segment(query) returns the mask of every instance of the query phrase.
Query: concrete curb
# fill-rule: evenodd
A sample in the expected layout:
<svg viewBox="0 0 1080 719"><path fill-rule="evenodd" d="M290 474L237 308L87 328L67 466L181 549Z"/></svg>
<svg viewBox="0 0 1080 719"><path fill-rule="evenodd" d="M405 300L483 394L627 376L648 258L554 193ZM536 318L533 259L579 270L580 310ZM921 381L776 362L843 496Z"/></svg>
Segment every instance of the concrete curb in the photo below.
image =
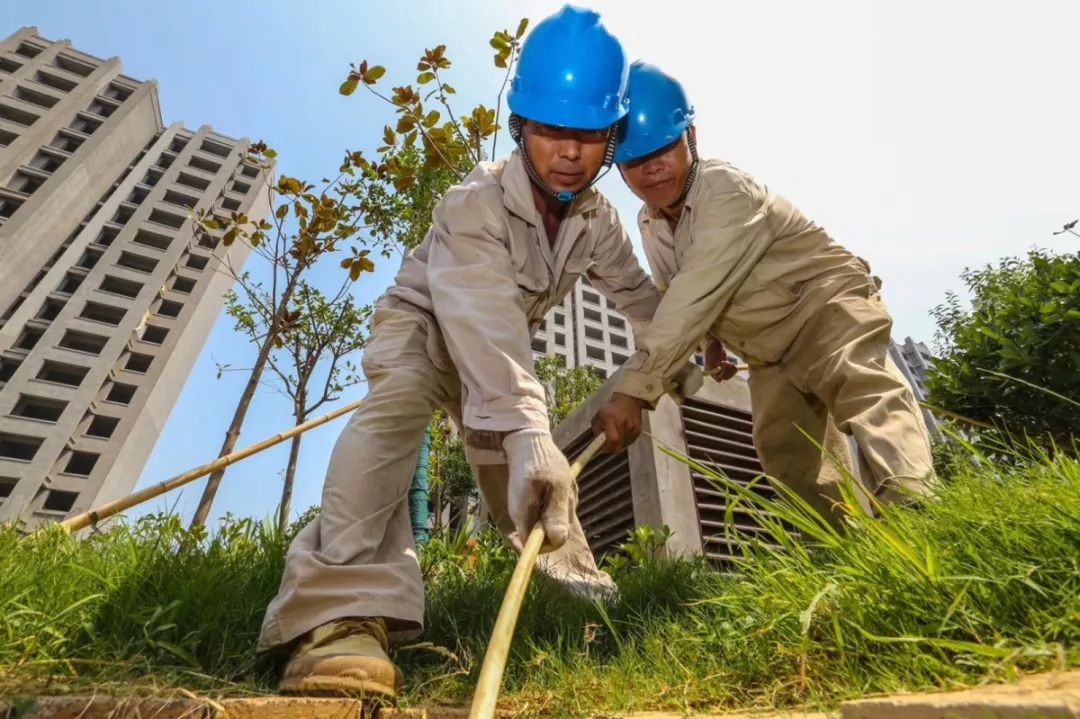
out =
<svg viewBox="0 0 1080 719"><path fill-rule="evenodd" d="M29 706L0 704L0 716L10 715L27 719L467 719L467 707L431 707L424 709L365 711L361 702L351 699L280 697L255 697L212 700L177 691L169 696L120 698L110 697L39 697ZM1014 684L997 684L959 691L875 697L844 703L837 715L790 712L749 714L693 715L698 719L827 719L838 716L842 719L1080 719L1080 670L1030 676ZM622 716L628 719L679 719L682 714L653 712L624 715L604 714L606 719ZM503 712L502 717L509 719L513 716Z"/></svg>

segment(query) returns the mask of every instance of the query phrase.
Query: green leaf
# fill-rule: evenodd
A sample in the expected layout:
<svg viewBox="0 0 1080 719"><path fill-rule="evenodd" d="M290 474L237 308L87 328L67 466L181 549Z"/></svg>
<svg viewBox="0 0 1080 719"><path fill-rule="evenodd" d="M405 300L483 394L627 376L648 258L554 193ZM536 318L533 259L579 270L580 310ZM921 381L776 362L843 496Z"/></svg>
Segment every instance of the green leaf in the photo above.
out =
<svg viewBox="0 0 1080 719"><path fill-rule="evenodd" d="M267 148L263 154L269 159L273 159L277 157L277 152L271 148Z"/></svg>
<svg viewBox="0 0 1080 719"><path fill-rule="evenodd" d="M417 83L423 85L428 83L435 79L435 74L432 72L421 72L417 77Z"/></svg>
<svg viewBox="0 0 1080 719"><path fill-rule="evenodd" d="M224 246L228 247L235 241L237 234L237 228L233 227L228 230L224 235L222 241Z"/></svg>
<svg viewBox="0 0 1080 719"><path fill-rule="evenodd" d="M275 212L275 217L279 220L284 219L288 213L288 209L289 209L287 204L281 204Z"/></svg>
<svg viewBox="0 0 1080 719"><path fill-rule="evenodd" d="M509 44L501 35L497 34L489 41L491 47L497 50L501 50L505 49L509 47Z"/></svg>
<svg viewBox="0 0 1080 719"><path fill-rule="evenodd" d="M522 18L517 29L515 36L516 39L521 39L523 36L528 26L529 22L528 18Z"/></svg>
<svg viewBox="0 0 1080 719"><path fill-rule="evenodd" d="M1057 308L1057 304L1053 302L1049 302L1041 305L1039 309L1040 313L1045 315L1048 314L1052 314Z"/></svg>
<svg viewBox="0 0 1080 719"><path fill-rule="evenodd" d="M339 94L347 96L353 94L359 85L360 77L354 74L352 74L339 86Z"/></svg>
<svg viewBox="0 0 1080 719"><path fill-rule="evenodd" d="M507 61L505 57L499 53L494 56L494 63L496 67L501 68L507 68Z"/></svg>
<svg viewBox="0 0 1080 719"><path fill-rule="evenodd" d="M384 67L380 66L376 66L369 69L367 72L363 74L363 81L369 85L375 84L380 78L384 76L386 71Z"/></svg>
<svg viewBox="0 0 1080 719"><path fill-rule="evenodd" d="M455 94L456 92L455 88L454 88L448 84L443 84L443 90L445 94Z"/></svg>

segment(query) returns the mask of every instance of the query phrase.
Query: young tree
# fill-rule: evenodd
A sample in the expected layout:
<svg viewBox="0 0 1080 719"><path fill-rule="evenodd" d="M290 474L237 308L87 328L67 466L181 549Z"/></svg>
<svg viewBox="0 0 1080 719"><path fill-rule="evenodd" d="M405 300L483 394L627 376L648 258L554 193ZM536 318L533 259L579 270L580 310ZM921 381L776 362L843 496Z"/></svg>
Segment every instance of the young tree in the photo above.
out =
<svg viewBox="0 0 1080 719"><path fill-rule="evenodd" d="M1006 258L997 264L963 271L962 277L971 295L971 309L963 307L954 293L932 311L938 325L937 340L939 356L930 374L930 401L949 410L1007 428L1015 439L1030 437L1053 441L1059 448L1069 449L1080 432L1080 323L1080 254L1058 254L1034 249L1022 258Z"/></svg>
<svg viewBox="0 0 1080 719"><path fill-rule="evenodd" d="M302 424L323 405L337 400L344 389L364 381L349 357L364 346L366 339L365 329L371 313L370 306L359 307L349 293L351 283L344 283L333 298L329 298L302 280L291 301L290 310L295 320L282 329L280 346L274 348L268 357L268 366L280 381L279 391L289 398L295 425ZM248 296L261 298L257 303L245 302L233 291L227 297L226 311L235 321L235 327L257 345L264 339L274 318L265 311L273 304L262 285L243 275L240 281ZM292 437L279 510L279 527L283 533L288 529L292 493L302 436ZM218 372L227 371L228 367L221 367Z"/></svg>
<svg viewBox="0 0 1080 719"><path fill-rule="evenodd" d="M375 267L358 235L363 228L363 215L355 204L355 183L348 181L357 170L366 171L370 166L360 153L349 153L336 179L323 181L319 189L301 180L283 175L267 185L272 221L251 222L245 214L233 212L226 221L200 211L195 231L200 241L222 242L227 246L237 241L249 244L254 255L266 263L270 278L265 284L253 285L226 260L216 268L234 278L244 301L268 319L264 333L258 338L256 357L218 455L223 457L234 449L249 407L273 350L284 347L284 334L300 320L300 312L292 307L293 299L302 278L319 259L337 250L342 243L352 242L351 255L342 262L353 280ZM204 526L225 470L221 469L210 475L192 520L192 527ZM251 146L252 156L268 170L276 153L261 142Z"/></svg>
<svg viewBox="0 0 1080 719"><path fill-rule="evenodd" d="M571 369L566 368L564 358L558 355L537 358L535 365L537 377L545 388L549 417L552 426L557 425L600 388L604 381L598 371L591 366L581 365Z"/></svg>

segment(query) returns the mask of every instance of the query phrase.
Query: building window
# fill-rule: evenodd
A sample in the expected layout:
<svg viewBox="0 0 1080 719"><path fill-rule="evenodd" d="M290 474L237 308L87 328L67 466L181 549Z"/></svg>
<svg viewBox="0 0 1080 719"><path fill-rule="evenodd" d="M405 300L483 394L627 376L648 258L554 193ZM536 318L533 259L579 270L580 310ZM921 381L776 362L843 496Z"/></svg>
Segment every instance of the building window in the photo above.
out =
<svg viewBox="0 0 1080 719"><path fill-rule="evenodd" d="M65 514L71 510L78 496L76 492L57 490L50 490L43 505L43 511L57 513L63 513Z"/></svg>
<svg viewBox="0 0 1080 719"><path fill-rule="evenodd" d="M611 333L610 336L610 340L612 345L623 348L627 348L628 344L627 340L624 336Z"/></svg>
<svg viewBox="0 0 1080 719"><path fill-rule="evenodd" d="M157 260L141 255L125 251L120 254L115 264L139 272L148 274L152 273L158 263Z"/></svg>
<svg viewBox="0 0 1080 719"><path fill-rule="evenodd" d="M545 340L541 338L533 338L531 345L533 351L540 353L545 353L547 348Z"/></svg>
<svg viewBox="0 0 1080 719"><path fill-rule="evenodd" d="M58 103L59 99L50 95L20 86L15 88L13 95L16 99L24 102L35 105L44 109L50 109Z"/></svg>
<svg viewBox="0 0 1080 719"><path fill-rule="evenodd" d="M199 177L186 173L181 172L175 180L177 184L185 186L197 190L201 192L206 190L210 185L210 181L204 178Z"/></svg>
<svg viewBox="0 0 1080 719"><path fill-rule="evenodd" d="M2 128L0 128L0 147L8 146L18 139L19 135L15 133Z"/></svg>
<svg viewBox="0 0 1080 719"><path fill-rule="evenodd" d="M72 451L63 472L67 474L82 476L89 476L100 456L98 453L82 451Z"/></svg>
<svg viewBox="0 0 1080 719"><path fill-rule="evenodd" d="M149 190L141 187L136 187L126 201L128 203L138 205L142 204L149 195Z"/></svg>
<svg viewBox="0 0 1080 719"><path fill-rule="evenodd" d="M591 346L586 346L586 353L587 357L597 360L604 361L605 359L605 353L603 349Z"/></svg>
<svg viewBox="0 0 1080 719"><path fill-rule="evenodd" d="M585 336L590 339L599 341L603 341L603 332L599 329L588 326L584 327Z"/></svg>
<svg viewBox="0 0 1080 719"><path fill-rule="evenodd" d="M624 320L620 318L614 317L608 317L608 323L609 327L614 328L621 330L626 330L626 324Z"/></svg>
<svg viewBox="0 0 1080 719"><path fill-rule="evenodd" d="M202 143L200 150L204 152L216 155L223 158L227 158L232 148L218 143L212 142L207 140Z"/></svg>
<svg viewBox="0 0 1080 719"><path fill-rule="evenodd" d="M230 187L230 191L235 193L244 195L251 191L251 185L249 184L238 181L234 181Z"/></svg>
<svg viewBox="0 0 1080 719"><path fill-rule="evenodd" d="M8 198L0 197L0 218L9 218L21 207L22 203L21 199Z"/></svg>
<svg viewBox="0 0 1080 719"><path fill-rule="evenodd" d="M13 74L19 70L22 66L22 64L6 57L0 57L0 71L9 74Z"/></svg>
<svg viewBox="0 0 1080 719"><path fill-rule="evenodd" d="M241 171L241 174L246 177L253 179L257 177L259 172L259 168L253 165L248 164L244 164Z"/></svg>
<svg viewBox="0 0 1080 719"><path fill-rule="evenodd" d="M68 127L75 132L80 132L86 135L91 135L103 124L101 119L90 116L79 114Z"/></svg>
<svg viewBox="0 0 1080 719"><path fill-rule="evenodd" d="M26 127L30 126L39 119L39 116L19 108L4 104L0 104L0 118L19 125Z"/></svg>
<svg viewBox="0 0 1080 719"><path fill-rule="evenodd" d="M62 54L58 54L54 60L53 65L64 70L83 77L90 75L94 71L95 66L74 58L70 56Z"/></svg>
<svg viewBox="0 0 1080 719"><path fill-rule="evenodd" d="M56 318L61 310L65 306L65 302L53 299L47 299L42 306L35 318L43 320L50 321Z"/></svg>
<svg viewBox="0 0 1080 719"><path fill-rule="evenodd" d="M101 291L126 297L133 298L137 297L144 286L136 282L107 275L102 281L100 287Z"/></svg>
<svg viewBox="0 0 1080 719"><path fill-rule="evenodd" d="M582 294L583 299L588 302L599 305L601 302L600 298L597 294L587 291L583 291Z"/></svg>
<svg viewBox="0 0 1080 719"><path fill-rule="evenodd" d="M196 284L196 280L181 276L177 276L174 281L171 289L177 292L188 294L193 290Z"/></svg>
<svg viewBox="0 0 1080 719"><path fill-rule="evenodd" d="M94 355L99 355L107 344L109 338L105 336L96 335L89 333L73 330L67 330L59 343L59 346L67 349Z"/></svg>
<svg viewBox="0 0 1080 719"><path fill-rule="evenodd" d="M102 255L100 251L88 249L82 255L76 265L76 267L87 269L91 269L95 266Z"/></svg>
<svg viewBox="0 0 1080 719"><path fill-rule="evenodd" d="M38 71L35 75L35 80L41 84L66 93L69 92L77 87L78 84L66 78L60 77L51 73L42 71Z"/></svg>
<svg viewBox="0 0 1080 719"><path fill-rule="evenodd" d="M114 216L111 221L116 224L125 225L132 217L136 208L125 205L121 205Z"/></svg>
<svg viewBox="0 0 1080 719"><path fill-rule="evenodd" d="M141 338L145 342L159 345L163 343L169 331L168 328L148 324L144 329Z"/></svg>
<svg viewBox="0 0 1080 719"><path fill-rule="evenodd" d="M47 360L46 360L36 377L38 380L70 386L79 387L90 368Z"/></svg>
<svg viewBox="0 0 1080 719"><path fill-rule="evenodd" d="M183 307L182 303L166 300L162 300L159 304L156 310L156 313L163 316L175 318L179 315Z"/></svg>
<svg viewBox="0 0 1080 719"><path fill-rule="evenodd" d="M546 331L546 320L542 320L539 324L538 327L538 331L542 332Z"/></svg>
<svg viewBox="0 0 1080 719"><path fill-rule="evenodd" d="M18 192L22 192L26 194L31 194L44 184L45 180L35 175L20 170L15 172L8 185L8 189Z"/></svg>
<svg viewBox="0 0 1080 719"><path fill-rule="evenodd" d="M0 357L0 383L6 383L14 374L14 373L21 364L21 361L8 358L4 358Z"/></svg>
<svg viewBox="0 0 1080 719"><path fill-rule="evenodd" d="M107 118L113 114L117 108L117 106L105 100L99 98L94 100L87 109L87 112L103 118Z"/></svg>
<svg viewBox="0 0 1080 719"><path fill-rule="evenodd" d="M64 279L57 288L57 292L65 294L71 294L75 292L81 284L83 280L83 275L75 272L68 271L65 275Z"/></svg>
<svg viewBox="0 0 1080 719"><path fill-rule="evenodd" d="M621 366L623 364L627 361L628 357L625 355L614 353L611 355L613 363Z"/></svg>
<svg viewBox="0 0 1080 719"><path fill-rule="evenodd" d="M210 257L192 254L187 259L185 263L186 266L195 270L200 271L205 270Z"/></svg>
<svg viewBox="0 0 1080 719"><path fill-rule="evenodd" d="M565 326L565 316L560 313L554 313L554 324L561 327Z"/></svg>
<svg viewBox="0 0 1080 719"><path fill-rule="evenodd" d="M169 236L160 234L145 229L139 228L133 238L133 242L151 247L158 250L163 251L167 250L173 238Z"/></svg>
<svg viewBox="0 0 1080 719"><path fill-rule="evenodd" d="M87 302L79 317L89 320L116 326L120 324L126 313L124 309L94 302Z"/></svg>
<svg viewBox="0 0 1080 719"><path fill-rule="evenodd" d="M26 327L19 336L14 346L17 349L31 350L37 343L43 334L44 330L36 327Z"/></svg>
<svg viewBox="0 0 1080 719"><path fill-rule="evenodd" d="M0 433L0 458L28 462L32 460L43 442L43 438L7 433Z"/></svg>
<svg viewBox="0 0 1080 719"><path fill-rule="evenodd" d="M105 226L94 241L94 243L106 247L110 246L121 230L113 227Z"/></svg>
<svg viewBox="0 0 1080 719"><path fill-rule="evenodd" d="M112 436L119 422L118 418L111 417L103 415L91 415L92 419L85 433L86 435L101 438L108 438Z"/></svg>
<svg viewBox="0 0 1080 719"><path fill-rule="evenodd" d="M566 346L566 337L564 333L555 333L555 342L557 346L564 347Z"/></svg>
<svg viewBox="0 0 1080 719"><path fill-rule="evenodd" d="M49 146L62 151L72 153L78 149L84 141L82 138L67 134L62 129L53 139Z"/></svg>
<svg viewBox="0 0 1080 719"><path fill-rule="evenodd" d="M149 221L177 229L183 226L186 219L184 216L177 215L156 209L154 209L149 216Z"/></svg>
<svg viewBox="0 0 1080 719"><path fill-rule="evenodd" d="M15 416L51 422L57 422L68 402L45 397L21 394L10 414Z"/></svg>
<svg viewBox="0 0 1080 719"><path fill-rule="evenodd" d="M17 54L27 58L33 58L40 54L43 48L28 42L22 42L15 51Z"/></svg>
<svg viewBox="0 0 1080 719"><path fill-rule="evenodd" d="M210 174L216 174L222 169L222 165L197 156L192 156L188 164L190 166Z"/></svg>
<svg viewBox="0 0 1080 719"><path fill-rule="evenodd" d="M160 180L163 175L162 171L156 168L150 168L140 183L153 188Z"/></svg>
<svg viewBox="0 0 1080 719"><path fill-rule="evenodd" d="M106 97L122 103L132 94L132 90L112 82L103 94Z"/></svg>
<svg viewBox="0 0 1080 719"><path fill-rule="evenodd" d="M599 323L602 321L601 315L598 311L586 308L583 310L583 314L586 319Z"/></svg>
<svg viewBox="0 0 1080 719"><path fill-rule="evenodd" d="M168 147L168 151L175 153L179 153L183 151L187 144L187 140L179 137L175 137Z"/></svg>
<svg viewBox="0 0 1080 719"><path fill-rule="evenodd" d="M64 158L53 155L43 151L39 151L30 162L30 166L48 173L53 173L63 164Z"/></svg>
<svg viewBox="0 0 1080 719"><path fill-rule="evenodd" d="M139 353L131 353L124 366L125 370L142 374L148 371L153 361L153 356Z"/></svg>
<svg viewBox="0 0 1080 719"><path fill-rule="evenodd" d="M121 383L112 383L106 395L105 401L118 404L127 405L131 402L138 387L133 385Z"/></svg>
<svg viewBox="0 0 1080 719"><path fill-rule="evenodd" d="M198 201L198 199L175 191L169 190L164 195L164 201L169 203L189 209L194 208Z"/></svg>
<svg viewBox="0 0 1080 719"><path fill-rule="evenodd" d="M8 477L0 477L0 504L2 504L2 500L5 499L11 495L18 480L16 478Z"/></svg>

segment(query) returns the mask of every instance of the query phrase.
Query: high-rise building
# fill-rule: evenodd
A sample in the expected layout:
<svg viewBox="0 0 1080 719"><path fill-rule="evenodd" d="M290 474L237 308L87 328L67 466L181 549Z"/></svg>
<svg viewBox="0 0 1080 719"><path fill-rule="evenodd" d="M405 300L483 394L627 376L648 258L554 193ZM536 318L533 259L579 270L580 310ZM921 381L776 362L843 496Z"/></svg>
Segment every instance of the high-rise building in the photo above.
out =
<svg viewBox="0 0 1080 719"><path fill-rule="evenodd" d="M47 41L33 28L23 28L0 43L0 521L24 520L31 527L121 496L132 489L220 310L232 280L220 267L241 267L249 249L240 242L225 248L218 232L196 239L192 218L200 209L224 217L240 211L256 221L269 211L266 172L247 159L248 142L219 135L206 125L193 132L179 123L164 127L155 84L122 76L119 58L104 60L74 50L68 41Z"/></svg>
<svg viewBox="0 0 1080 719"><path fill-rule="evenodd" d="M911 337L907 337L902 345L893 340L890 344L890 353L893 360L909 383L918 401L925 402L928 396L928 387L927 383L928 371L933 362L929 349L924 343L914 341ZM930 411L923 409L924 419L931 434L936 431L937 421Z"/></svg>
<svg viewBox="0 0 1080 719"><path fill-rule="evenodd" d="M583 365L595 367L604 378L608 377L632 355L635 349L632 330L628 321L615 310L613 303L606 300L589 282L586 276L582 276L562 302L551 310L532 339L533 356L550 355L562 356L568 369Z"/></svg>
<svg viewBox="0 0 1080 719"><path fill-rule="evenodd" d="M610 377L635 351L633 332L628 320L615 310L614 303L604 298L589 282L587 276L582 276L562 302L551 310L533 337L532 346L534 357L556 355L563 357L568 368L584 365L595 367L604 378ZM700 366L704 366L704 358L700 352L693 355L692 360ZM729 360L737 364L743 360L729 351Z"/></svg>

